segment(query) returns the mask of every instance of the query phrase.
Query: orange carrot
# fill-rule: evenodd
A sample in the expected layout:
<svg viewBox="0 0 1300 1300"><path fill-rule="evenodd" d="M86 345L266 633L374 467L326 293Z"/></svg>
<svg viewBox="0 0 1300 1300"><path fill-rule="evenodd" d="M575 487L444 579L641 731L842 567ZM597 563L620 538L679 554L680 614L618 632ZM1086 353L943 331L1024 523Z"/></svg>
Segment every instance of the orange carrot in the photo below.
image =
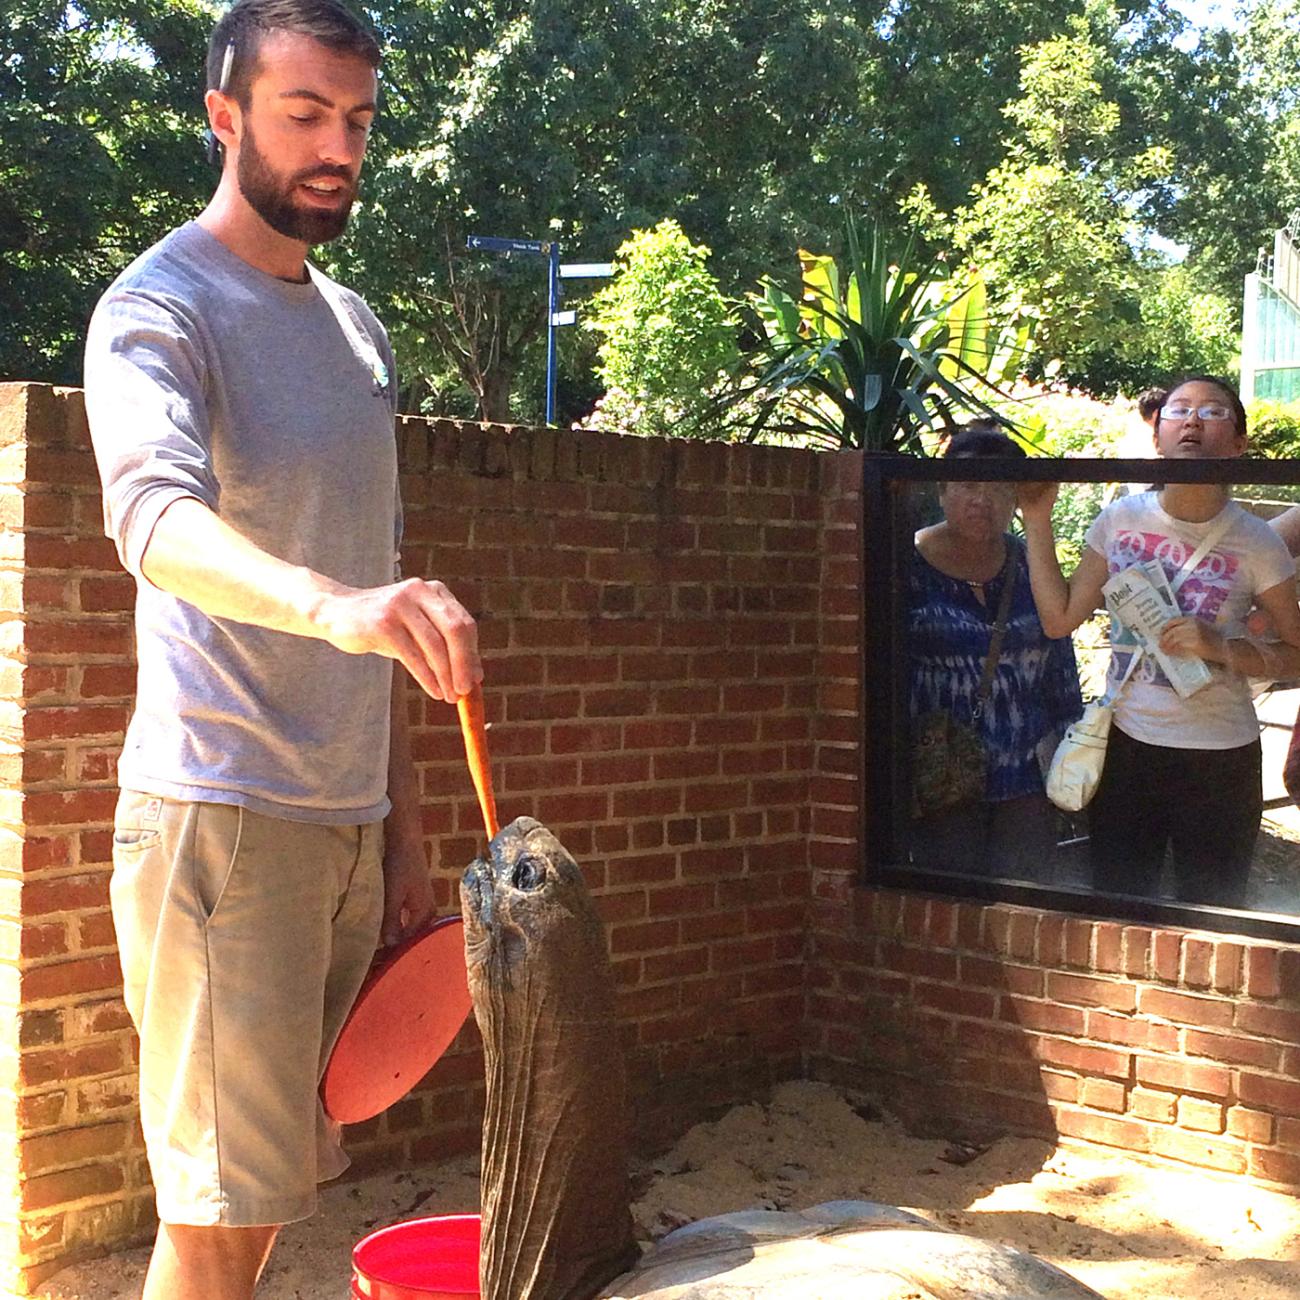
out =
<svg viewBox="0 0 1300 1300"><path fill-rule="evenodd" d="M494 796L487 742L481 686L476 685L469 694L459 699L457 705L470 773L476 792L489 839L494 838L500 829Z"/></svg>

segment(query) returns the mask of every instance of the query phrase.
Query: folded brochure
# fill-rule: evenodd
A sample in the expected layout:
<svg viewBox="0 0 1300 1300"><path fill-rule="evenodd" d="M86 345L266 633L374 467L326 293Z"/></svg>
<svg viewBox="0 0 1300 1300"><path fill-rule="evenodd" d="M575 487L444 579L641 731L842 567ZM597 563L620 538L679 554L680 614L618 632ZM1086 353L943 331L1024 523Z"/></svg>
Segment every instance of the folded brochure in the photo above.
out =
<svg viewBox="0 0 1300 1300"><path fill-rule="evenodd" d="M1161 632L1172 619L1182 616L1161 566L1153 560L1133 565L1111 577L1102 589L1110 613L1160 665L1175 691L1185 699L1210 683L1213 673L1200 657L1172 657L1160 651L1158 643Z"/></svg>

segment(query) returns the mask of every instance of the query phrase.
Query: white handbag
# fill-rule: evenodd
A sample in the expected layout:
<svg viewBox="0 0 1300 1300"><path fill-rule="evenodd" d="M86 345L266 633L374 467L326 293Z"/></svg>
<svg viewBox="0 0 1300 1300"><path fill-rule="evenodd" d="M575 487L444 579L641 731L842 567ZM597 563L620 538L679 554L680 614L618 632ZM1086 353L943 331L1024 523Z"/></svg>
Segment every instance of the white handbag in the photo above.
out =
<svg viewBox="0 0 1300 1300"><path fill-rule="evenodd" d="M1087 705L1081 717L1066 730L1053 755L1045 780L1045 791L1052 803L1066 812L1079 812L1091 801L1100 783L1115 703L1144 652L1140 646L1132 656L1123 678L1113 693L1109 692L1100 699Z"/></svg>
<svg viewBox="0 0 1300 1300"><path fill-rule="evenodd" d="M1108 691L1102 698L1087 705L1081 717L1069 727L1055 750L1045 778L1045 792L1054 805L1066 812L1079 812L1092 800L1100 782L1115 705L1144 652L1140 645L1131 657L1125 673L1113 692ZM1230 526L1232 519L1226 515L1205 537L1169 583L1175 594Z"/></svg>

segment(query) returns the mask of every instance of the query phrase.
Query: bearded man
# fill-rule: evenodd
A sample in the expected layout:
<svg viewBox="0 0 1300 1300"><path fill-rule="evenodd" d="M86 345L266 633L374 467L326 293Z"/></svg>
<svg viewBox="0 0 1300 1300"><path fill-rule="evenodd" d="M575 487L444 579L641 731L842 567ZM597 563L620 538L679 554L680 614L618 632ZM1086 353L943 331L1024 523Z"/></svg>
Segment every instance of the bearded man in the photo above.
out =
<svg viewBox="0 0 1300 1300"><path fill-rule="evenodd" d="M120 764L112 894L128 1006L141 1037L141 1113L161 1223L145 1286L145 1300L249 1300L280 1225L314 1212L317 1182L338 1175L348 1162L317 1098L322 1068L381 937L391 943L429 920L432 899L407 736L401 663L431 697L452 701L482 679L474 620L439 581L399 580L394 365L384 330L363 302L306 263L309 246L341 234L353 204L375 107L379 46L359 20L336 0L236 0L211 36L206 105L220 181L205 211L139 257L102 297L90 326L86 358L87 407L104 490L106 528L137 585L138 696Z"/></svg>

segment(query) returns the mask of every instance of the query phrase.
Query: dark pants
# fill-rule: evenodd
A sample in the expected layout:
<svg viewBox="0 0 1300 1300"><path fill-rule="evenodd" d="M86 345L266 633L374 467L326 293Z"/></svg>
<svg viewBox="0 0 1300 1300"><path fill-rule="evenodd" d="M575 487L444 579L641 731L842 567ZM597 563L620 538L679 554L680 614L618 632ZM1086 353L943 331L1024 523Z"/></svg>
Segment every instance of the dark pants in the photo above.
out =
<svg viewBox="0 0 1300 1300"><path fill-rule="evenodd" d="M915 865L984 876L995 875L1030 881L1049 881L1056 848L1057 813L1044 794L1034 794L1002 801L961 805L912 823L911 856Z"/></svg>
<svg viewBox="0 0 1300 1300"><path fill-rule="evenodd" d="M1179 901L1242 908L1262 812L1261 751L1259 741L1229 750L1178 749L1142 743L1112 726L1101 783L1089 809L1090 851L1094 888L1102 892L1147 896L1156 894L1167 847L1172 846L1176 896Z"/></svg>

